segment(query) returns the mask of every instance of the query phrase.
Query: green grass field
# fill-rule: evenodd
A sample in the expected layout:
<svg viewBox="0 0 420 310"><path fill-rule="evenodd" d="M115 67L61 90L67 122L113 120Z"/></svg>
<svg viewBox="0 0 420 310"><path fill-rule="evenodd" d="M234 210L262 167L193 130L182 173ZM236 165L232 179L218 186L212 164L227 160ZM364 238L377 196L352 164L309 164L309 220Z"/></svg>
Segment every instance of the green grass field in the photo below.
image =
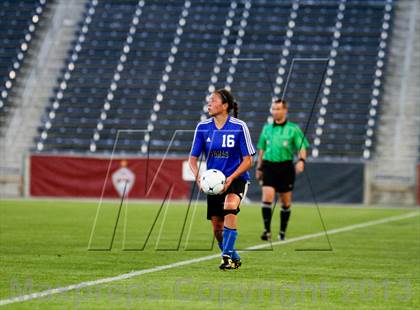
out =
<svg viewBox="0 0 420 310"><path fill-rule="evenodd" d="M218 269L219 261L217 257L193 263L187 263L160 270L155 269L132 277L72 290L31 300L3 305L5 309L270 309L420 309L420 218L418 210L356 207L346 206L321 206L321 211L328 230L335 229L416 212L413 216L388 222L356 226L329 235L333 250L328 252L329 245L323 234L313 237L296 238L323 231L315 206L295 204L293 208L286 242L255 251L248 251L241 254L243 262L241 269L224 272ZM22 200L24 201L2 201L0 203L0 299L4 301L17 296L152 268L219 253L216 245L211 251L212 241L210 224L205 218L204 205L192 206L186 218L187 204L164 206L146 243L147 236L161 205L146 203L130 203L122 210L111 251L87 251L98 203L91 202ZM262 230L261 211L257 205L245 205L239 215L239 236L237 247L241 249L261 244L259 237ZM106 202L100 208L91 242L91 249L106 249L111 242L119 202ZM273 232L278 233L279 217L277 209L273 218Z"/></svg>

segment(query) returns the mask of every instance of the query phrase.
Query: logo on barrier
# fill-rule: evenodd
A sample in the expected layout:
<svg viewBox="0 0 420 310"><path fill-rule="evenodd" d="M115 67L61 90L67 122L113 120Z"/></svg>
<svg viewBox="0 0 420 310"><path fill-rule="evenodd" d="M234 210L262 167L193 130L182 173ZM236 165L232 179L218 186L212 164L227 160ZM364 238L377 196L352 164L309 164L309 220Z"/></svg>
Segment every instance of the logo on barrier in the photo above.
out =
<svg viewBox="0 0 420 310"><path fill-rule="evenodd" d="M112 174L112 179L113 185L115 189L118 193L120 197L124 195L128 195L128 194L132 188L135 182L135 176L133 172L128 168L127 167L127 161L123 159L120 163L121 167Z"/></svg>

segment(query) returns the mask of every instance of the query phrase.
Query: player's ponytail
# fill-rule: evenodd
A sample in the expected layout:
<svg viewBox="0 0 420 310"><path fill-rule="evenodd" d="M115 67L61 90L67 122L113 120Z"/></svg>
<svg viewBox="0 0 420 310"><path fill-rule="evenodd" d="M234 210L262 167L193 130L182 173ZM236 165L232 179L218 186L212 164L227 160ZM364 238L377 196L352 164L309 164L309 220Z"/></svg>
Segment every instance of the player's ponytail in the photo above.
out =
<svg viewBox="0 0 420 310"><path fill-rule="evenodd" d="M238 104L233 96L228 90L224 89L215 90L217 91L215 92L218 93L222 99L222 103L227 103L228 105L228 113L230 113L233 109L233 115L236 119L238 117L238 113L239 107L238 109Z"/></svg>
<svg viewBox="0 0 420 310"><path fill-rule="evenodd" d="M233 115L236 119L238 117L238 113L239 107L238 109L238 104L235 100L233 103Z"/></svg>

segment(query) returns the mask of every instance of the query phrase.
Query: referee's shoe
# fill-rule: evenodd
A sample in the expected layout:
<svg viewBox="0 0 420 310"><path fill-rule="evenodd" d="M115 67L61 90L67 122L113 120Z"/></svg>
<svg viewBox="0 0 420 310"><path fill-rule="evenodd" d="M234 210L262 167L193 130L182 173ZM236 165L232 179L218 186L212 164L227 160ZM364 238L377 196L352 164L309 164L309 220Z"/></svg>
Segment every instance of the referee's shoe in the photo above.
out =
<svg viewBox="0 0 420 310"><path fill-rule="evenodd" d="M278 240L283 241L285 240L285 232L284 231L280 231L278 238Z"/></svg>
<svg viewBox="0 0 420 310"><path fill-rule="evenodd" d="M261 236L260 238L262 239L260 240L267 241L271 240L271 232L270 232L266 230L265 229Z"/></svg>

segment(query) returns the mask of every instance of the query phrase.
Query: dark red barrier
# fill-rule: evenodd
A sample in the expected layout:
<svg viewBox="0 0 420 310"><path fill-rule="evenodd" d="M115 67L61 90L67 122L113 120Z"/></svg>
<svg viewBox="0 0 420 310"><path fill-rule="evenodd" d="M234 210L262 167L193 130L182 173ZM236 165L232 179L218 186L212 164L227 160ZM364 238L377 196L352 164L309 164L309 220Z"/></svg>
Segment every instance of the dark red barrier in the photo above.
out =
<svg viewBox="0 0 420 310"><path fill-rule="evenodd" d="M87 197L100 198L103 194L103 198L120 198L125 186L130 198L144 198L159 199L165 197L172 185L171 199L188 199L190 183L182 180L182 164L185 159L153 159L133 158L113 159L110 166L110 158L63 156L32 155L30 159L30 195L35 196L76 197Z"/></svg>

